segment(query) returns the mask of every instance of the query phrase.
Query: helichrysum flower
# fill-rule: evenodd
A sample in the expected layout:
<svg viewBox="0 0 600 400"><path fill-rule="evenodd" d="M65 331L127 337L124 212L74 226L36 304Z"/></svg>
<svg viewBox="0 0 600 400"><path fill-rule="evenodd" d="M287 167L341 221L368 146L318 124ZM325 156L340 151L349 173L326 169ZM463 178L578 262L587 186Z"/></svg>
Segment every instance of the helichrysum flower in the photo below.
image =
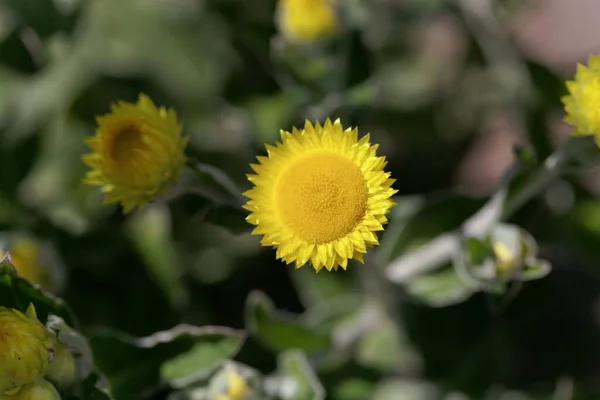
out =
<svg viewBox="0 0 600 400"><path fill-rule="evenodd" d="M50 383L40 378L38 381L21 387L16 393L9 395L4 395L0 394L0 400L60 400L61 398L55 387Z"/></svg>
<svg viewBox="0 0 600 400"><path fill-rule="evenodd" d="M306 121L304 129L300 130L295 128L290 132L281 131L281 142L274 146L266 145L268 157L257 157L259 164L250 165L256 173L247 177L256 186L243 194L250 199L244 207L252 212L247 218L248 222L257 226L252 233L262 235L261 245L277 248L276 256L289 264L295 261L296 269L310 261L317 272L324 267L328 270L347 267L348 259L356 259L362 262L368 247L378 245L377 231L381 231L387 220L386 215L394 204L390 197L397 192L391 186L394 181L383 169L386 164L385 158L375 155L379 145L371 145L369 134L359 140L357 128L344 130L339 119L332 123L328 119L323 126Z"/></svg>
<svg viewBox="0 0 600 400"><path fill-rule="evenodd" d="M301 42L313 42L321 40L333 34L338 28L338 17L332 0L279 0L278 11L278 20L280 29L284 36L291 40Z"/></svg>
<svg viewBox="0 0 600 400"><path fill-rule="evenodd" d="M12 241L8 249L12 263L19 275L33 283L39 284L49 289L52 289L52 285L47 268L43 263L41 259L40 248L39 244L33 240L26 238L20 238ZM6 252L0 249L0 259L6 255Z"/></svg>
<svg viewBox="0 0 600 400"><path fill-rule="evenodd" d="M251 392L251 390L248 386L244 378L232 367L227 369L227 389L225 394L220 394L216 396L213 400L244 400L248 397Z"/></svg>
<svg viewBox="0 0 600 400"><path fill-rule="evenodd" d="M595 135L596 141L600 146L600 56L590 56L588 63L588 67L578 64L574 80L570 81L566 83L569 94L561 99L565 106L566 116L565 121L574 126L574 135Z"/></svg>
<svg viewBox="0 0 600 400"><path fill-rule="evenodd" d="M82 160L93 169L85 177L85 183L101 186L107 203L121 203L124 212L128 213L137 207L141 207L167 190L169 184L178 178L185 160L184 151L188 139L181 136L181 127L178 123L175 110L156 107L150 98L142 94L136 104L121 102L111 107L111 113L97 118L98 125L95 136L86 140L93 152L85 155Z"/></svg>
<svg viewBox="0 0 600 400"><path fill-rule="evenodd" d="M17 310L0 307L0 394L17 389L21 386L35 382L45 374L52 355L52 347L48 332L38 319L34 308L31 304L25 314Z"/></svg>

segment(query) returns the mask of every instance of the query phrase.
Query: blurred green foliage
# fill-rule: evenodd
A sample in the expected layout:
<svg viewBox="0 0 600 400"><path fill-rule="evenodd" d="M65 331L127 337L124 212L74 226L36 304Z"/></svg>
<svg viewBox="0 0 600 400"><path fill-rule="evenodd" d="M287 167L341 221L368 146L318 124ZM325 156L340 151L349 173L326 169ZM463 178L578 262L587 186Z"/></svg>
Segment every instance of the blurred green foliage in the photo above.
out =
<svg viewBox="0 0 600 400"><path fill-rule="evenodd" d="M256 399L413 400L597 399L600 394L599 276L600 204L595 190L576 174L550 182L550 189L506 212L504 197L484 230L471 236L464 224L486 204L493 190L458 183L460 174L483 174L485 181L494 181L486 158L475 167L465 168L467 158L489 131L490 119L501 114L514 125L519 144L504 182L508 204L555 149L547 119L559 111L564 78L518 52L496 14L516 18L515 2L492 2L492 16L473 13L466 1L436 0L375 1L357 0L339 2L344 31L334 40L308 47L288 43L277 33L275 0L0 0L0 232L4 235L27 235L50 247L56 258L43 264L48 268L64 268L64 285L52 295L15 276L6 260L0 274L0 305L22 309L33 301L43 322L71 333L80 348L91 348L92 370L66 399L209 399L227 389L227 370L233 366L248 382ZM285 266L250 233L240 206L250 162L279 137L279 130L324 117L339 118L379 143L400 194L379 248L368 255L365 265L351 264L347 272L321 273ZM188 152L200 172L187 171L173 191L144 210L125 217L117 208L103 206L101 192L82 183L84 138L93 134L96 116L107 112L112 101L134 101L140 91L149 94L157 104L176 108L190 142ZM494 273L485 275L486 284L470 286L449 259L443 267L393 284L385 273L389 264L446 232L455 235L469 259L468 271L483 264ZM505 241L523 268L521 279L502 279L500 290L487 291L487 282L499 283L493 250L494 240ZM588 142L570 169L576 172L598 161ZM554 266L549 276L537 280L549 271L538 259L548 260ZM521 238L528 243L527 252L520 254Z"/></svg>

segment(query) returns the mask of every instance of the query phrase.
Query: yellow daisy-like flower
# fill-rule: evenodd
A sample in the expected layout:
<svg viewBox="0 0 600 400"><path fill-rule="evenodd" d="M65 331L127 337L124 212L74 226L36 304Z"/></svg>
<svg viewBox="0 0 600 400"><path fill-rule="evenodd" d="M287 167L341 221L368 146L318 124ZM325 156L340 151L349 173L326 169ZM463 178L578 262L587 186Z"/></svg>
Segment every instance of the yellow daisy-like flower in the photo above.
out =
<svg viewBox="0 0 600 400"><path fill-rule="evenodd" d="M137 207L142 207L153 199L166 192L169 183L179 178L185 160L184 151L188 139L181 136L181 127L178 123L175 111L157 107L148 96L141 94L136 104L121 102L111 107L111 113L97 118L98 127L95 136L86 140L93 152L85 155L82 160L92 168L84 180L86 184L101 186L105 196L106 203L121 203L125 214Z"/></svg>
<svg viewBox="0 0 600 400"><path fill-rule="evenodd" d="M52 354L52 345L48 332L38 319L34 308L31 304L25 314L17 310L0 307L0 393L11 394L22 386L35 382L46 373Z"/></svg>
<svg viewBox="0 0 600 400"><path fill-rule="evenodd" d="M279 0L278 16L279 26L284 36L291 40L301 42L314 42L330 36L338 29L338 17L332 0Z"/></svg>
<svg viewBox="0 0 600 400"><path fill-rule="evenodd" d="M281 131L281 142L274 147L267 145L268 157L257 157L259 164L250 165L256 173L247 177L256 186L243 194L250 199L244 207L250 211L247 221L257 226L252 233L262 235L261 245L277 248L277 257L288 263L295 262L296 269L310 261L317 272L324 267L328 270L347 267L348 259L362 260L367 247L379 245L376 231L381 231L387 220L386 215L395 204L390 198L396 191L391 186L395 180L383 169L386 164L385 158L375 155L379 145L371 145L369 134L359 140L357 128L344 130L339 119L333 123L328 119L323 126L306 121L304 129L300 130L294 128L291 132Z"/></svg>
<svg viewBox="0 0 600 400"><path fill-rule="evenodd" d="M22 277L33 283L39 284L49 289L53 289L51 281L47 270L41 260L40 247L35 241L27 238L19 238L10 244L9 250L12 262L18 274ZM6 252L0 249L0 260L6 255Z"/></svg>
<svg viewBox="0 0 600 400"><path fill-rule="evenodd" d="M566 114L565 121L575 127L573 135L595 135L596 141L600 146L600 56L590 56L587 67L578 63L574 80L565 82L570 95L561 98L565 108Z"/></svg>

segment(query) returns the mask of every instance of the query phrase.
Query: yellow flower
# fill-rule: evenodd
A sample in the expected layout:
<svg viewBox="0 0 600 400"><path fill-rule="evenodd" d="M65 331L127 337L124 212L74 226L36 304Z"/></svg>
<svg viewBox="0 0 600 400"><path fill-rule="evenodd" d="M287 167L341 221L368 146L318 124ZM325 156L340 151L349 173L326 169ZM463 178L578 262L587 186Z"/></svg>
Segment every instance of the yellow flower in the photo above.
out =
<svg viewBox="0 0 600 400"><path fill-rule="evenodd" d="M92 168L84 180L86 184L101 186L105 196L106 203L121 203L126 214L137 207L141 207L158 196L165 193L169 183L178 179L185 160L184 151L188 139L181 136L181 127L178 123L175 111L171 109L158 108L147 95L140 94L137 104L121 102L111 107L111 113L97 118L98 127L95 136L86 141L93 151L83 157L83 161Z"/></svg>
<svg viewBox="0 0 600 400"><path fill-rule="evenodd" d="M220 394L213 398L213 400L242 400L246 399L251 392L244 379L233 367L227 367L227 377L228 381L227 386L227 390L225 394Z"/></svg>
<svg viewBox="0 0 600 400"><path fill-rule="evenodd" d="M561 99L564 104L566 113L565 121L575 127L573 135L595 135L596 141L600 146L600 56L590 56L587 67L578 63L575 79L566 83L569 94Z"/></svg>
<svg viewBox="0 0 600 400"><path fill-rule="evenodd" d="M39 284L49 289L53 289L50 281L47 269L42 262L39 245L33 240L26 238L20 238L11 242L7 250L10 254L12 263L19 275L33 283ZM0 259L6 255L6 252L0 249Z"/></svg>
<svg viewBox="0 0 600 400"><path fill-rule="evenodd" d="M390 198L396 191L391 186L395 180L390 179L390 173L384 172L385 158L376 156L378 145L369 144L369 134L358 140L357 128L344 130L339 119L333 123L328 119L323 127L318 123L314 126L307 120L303 130L293 129L291 133L281 130L281 142L275 147L267 145L268 157L257 157L259 164L250 165L256 173L247 177L256 186L243 194L250 199L244 207L252 213L246 218L249 223L257 225L252 234L264 235L260 243L264 246L271 246L277 249L277 257L288 263L295 262L296 269L310 261L317 272L324 267L328 270L347 267L348 259L356 259L362 262L368 247L378 245L377 231L383 230L383 224L387 223L386 215L395 204Z"/></svg>
<svg viewBox="0 0 600 400"><path fill-rule="evenodd" d="M19 389L16 393L8 395L6 394L0 394L0 400L60 400L61 398L54 386L50 383L42 379L41 379L33 383L29 384Z"/></svg>
<svg viewBox="0 0 600 400"><path fill-rule="evenodd" d="M24 385L35 382L45 374L52 354L52 347L48 332L38 319L33 305L30 305L25 315L17 310L0 307L0 393L13 391Z"/></svg>
<svg viewBox="0 0 600 400"><path fill-rule="evenodd" d="M338 28L338 18L332 0L280 0L278 14L279 26L284 36L289 39L301 42L314 42L326 38L335 32Z"/></svg>

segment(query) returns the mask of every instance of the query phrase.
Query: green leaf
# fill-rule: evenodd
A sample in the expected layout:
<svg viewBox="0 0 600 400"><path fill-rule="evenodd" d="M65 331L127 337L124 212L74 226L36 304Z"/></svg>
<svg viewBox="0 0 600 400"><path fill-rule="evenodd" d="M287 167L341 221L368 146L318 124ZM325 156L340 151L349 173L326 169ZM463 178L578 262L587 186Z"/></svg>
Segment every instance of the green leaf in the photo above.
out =
<svg viewBox="0 0 600 400"><path fill-rule="evenodd" d="M325 399L325 391L311 367L304 353L298 350L288 350L279 355L278 360L278 372L285 378L281 383L294 389L280 391L280 397L284 400L321 400ZM289 378L294 384L290 385Z"/></svg>
<svg viewBox="0 0 600 400"><path fill-rule="evenodd" d="M434 307L443 307L459 303L467 299L473 295L476 289L468 286L464 283L456 273L453 268L444 268L444 269L426 274L413 277L406 284L406 290L410 295L428 305Z"/></svg>
<svg viewBox="0 0 600 400"><path fill-rule="evenodd" d="M165 206L154 205L134 215L129 221L128 232L137 250L144 260L150 274L159 286L165 291L174 307L180 308L186 305L189 297L187 289L182 280L182 271L178 262L173 241L171 235L171 221L169 209Z"/></svg>
<svg viewBox="0 0 600 400"><path fill-rule="evenodd" d="M238 334L233 334L227 330L220 332L216 331L211 334L207 334L203 341L196 344L190 350L171 359L162 364L160 371L162 380L169 382L173 387L180 388L207 376L219 367L226 360L235 356L240 349L243 343L243 337Z"/></svg>
<svg viewBox="0 0 600 400"><path fill-rule="evenodd" d="M40 320L44 321L52 314L59 316L67 322L69 326L77 327L76 317L67 304L61 299L51 294L46 292L38 285L33 284L17 275L16 271L10 259L10 255L8 254L0 260L0 305L21 310L25 310L30 303L33 303L35 307Z"/></svg>
<svg viewBox="0 0 600 400"><path fill-rule="evenodd" d="M331 342L330 335L308 327L299 321L298 317L275 310L274 306L270 300L261 292L255 291L249 295L246 306L246 326L249 332L270 349L275 352L279 352L290 349L300 349L309 353L321 350L328 347Z"/></svg>
<svg viewBox="0 0 600 400"><path fill-rule="evenodd" d="M243 344L246 335L242 332L223 327L199 327L183 324L166 331L158 332L148 337L136 338L113 330L105 329L96 332L90 339L97 367L107 376L114 397L118 400L127 400L141 397L145 393L152 392L162 385L169 383L165 378L175 380L181 379L190 371L185 364L186 356L170 364L166 363L179 355L187 353L199 344L209 344L222 341L224 336L238 339L238 346L235 351ZM199 368L209 368L211 363L216 364L218 360L214 353L203 359L205 364L200 363ZM227 356L233 356L234 352L230 346L231 353ZM161 367L163 373L167 376L161 377ZM221 358L226 354L222 353Z"/></svg>

